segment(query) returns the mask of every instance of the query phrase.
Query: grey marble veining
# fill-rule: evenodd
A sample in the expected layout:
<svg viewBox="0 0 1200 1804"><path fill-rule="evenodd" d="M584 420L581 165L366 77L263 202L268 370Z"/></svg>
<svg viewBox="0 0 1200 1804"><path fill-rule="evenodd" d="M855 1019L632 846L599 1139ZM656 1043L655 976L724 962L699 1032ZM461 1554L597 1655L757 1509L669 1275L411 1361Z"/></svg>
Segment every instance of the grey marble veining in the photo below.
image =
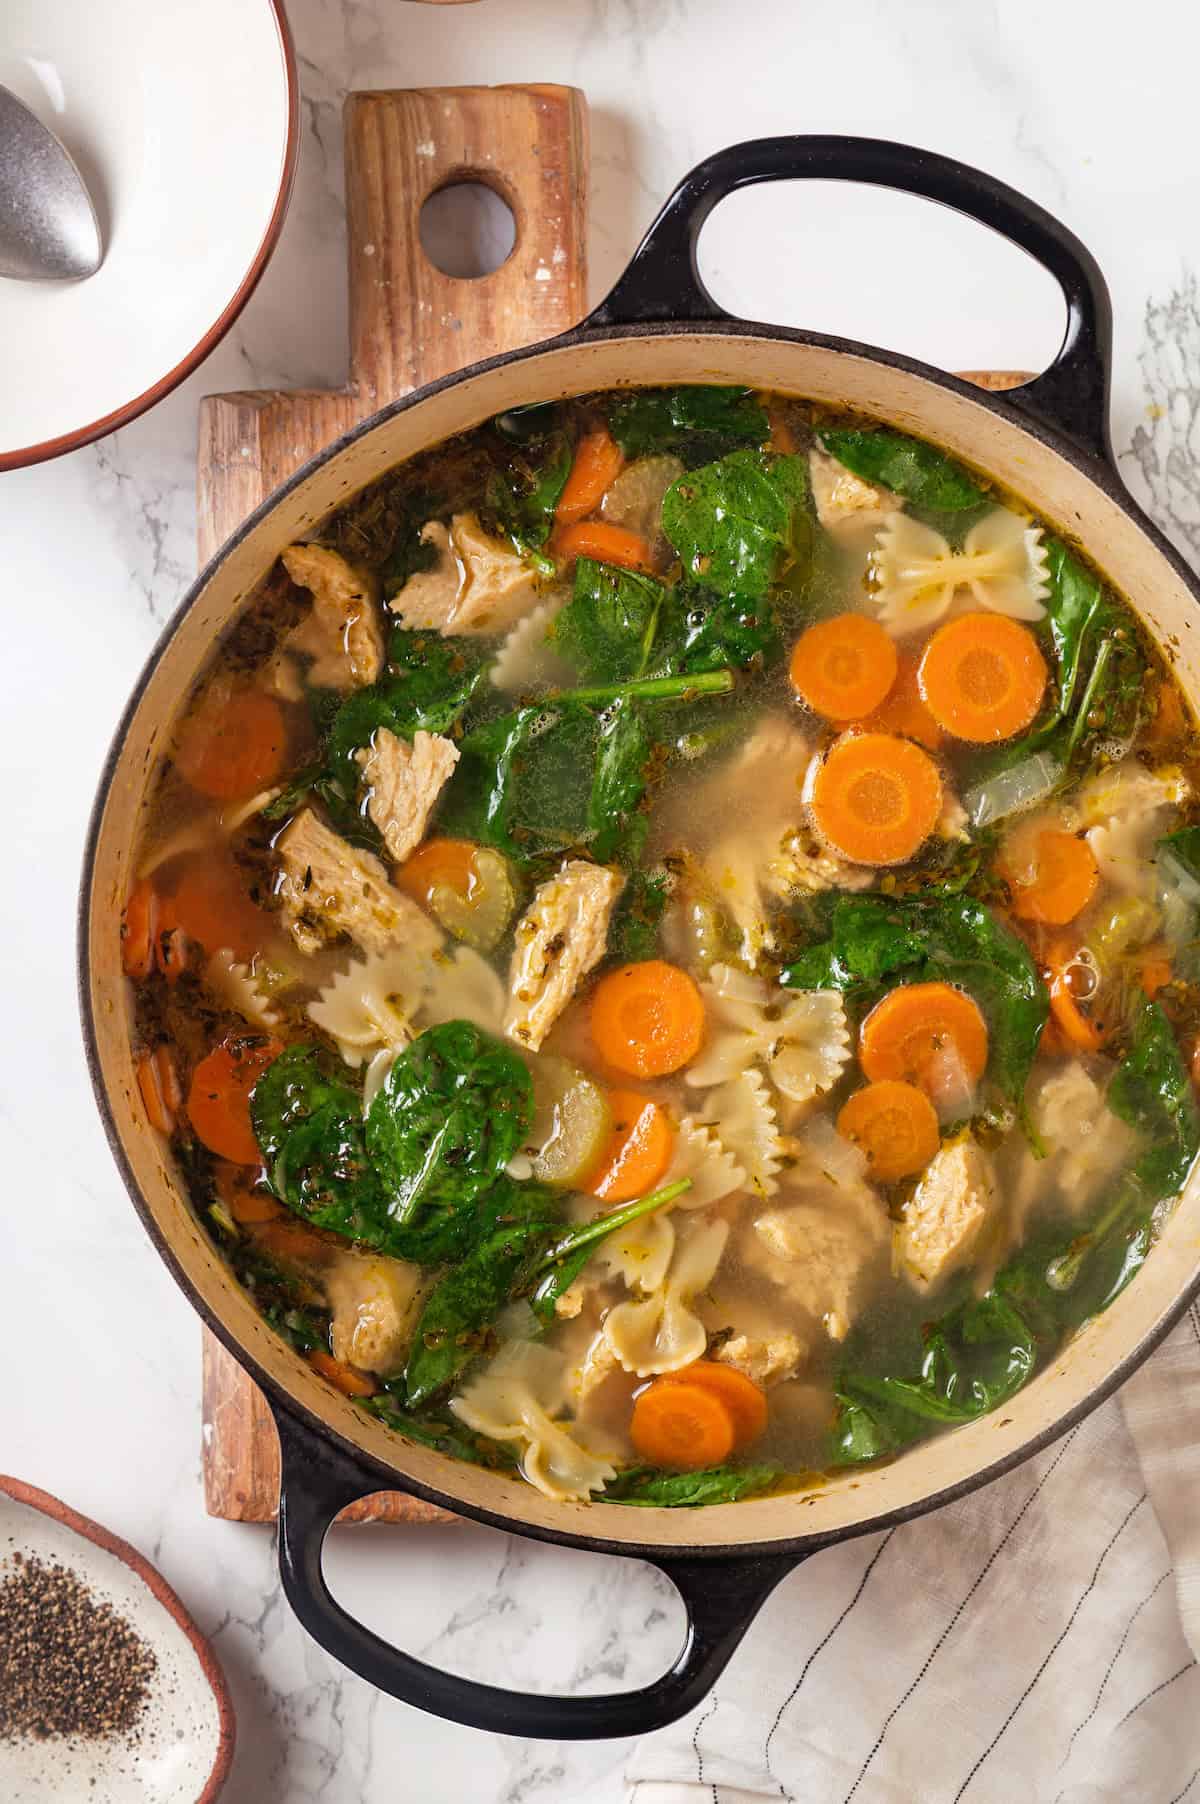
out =
<svg viewBox="0 0 1200 1804"><path fill-rule="evenodd" d="M0 478L0 528L9 632L0 677L9 878L0 895L10 1029L0 1042L0 1113L10 1197L22 1199L5 1238L9 1338L36 1358L40 1386L7 1388L0 1410L3 1464L103 1519L152 1554L213 1636L235 1691L241 1733L229 1804L525 1804L546 1799L618 1804L625 1746L516 1743L450 1727L375 1694L324 1656L300 1631L279 1594L270 1534L206 1519L199 1489L199 1330L125 1201L96 1121L78 1044L71 965L73 892L93 775L131 681L194 572L194 442L198 396L230 387L334 385L347 373L340 101L349 88L541 79L575 82L589 93L593 144L592 287L597 298L610 285L669 187L699 155L745 136L787 130L857 130L921 142L982 164L1058 211L1092 244L1112 283L1116 313L1115 432L1123 474L1186 556L1200 557L1200 214L1195 207L1194 82L1200 23L1181 0L1159 5L1153 34L1121 29L1091 6L864 0L853 9L801 7L788 0L596 0L481 0L477 6L424 7L381 0L291 0L304 92L304 140L296 196L280 248L237 327L181 390L117 435L60 462ZM705 239L705 267L730 305L752 314L840 329L950 364L1035 366L1052 351L1062 313L1047 285L993 242L931 210L916 237L893 201L834 192L814 197L755 195L722 208ZM666 1580L647 1569L464 1527L339 1533L328 1555L334 1589L379 1632L475 1678L589 1692L647 1681L675 1652L681 1615ZM57 747L65 729L84 777L63 783Z"/></svg>

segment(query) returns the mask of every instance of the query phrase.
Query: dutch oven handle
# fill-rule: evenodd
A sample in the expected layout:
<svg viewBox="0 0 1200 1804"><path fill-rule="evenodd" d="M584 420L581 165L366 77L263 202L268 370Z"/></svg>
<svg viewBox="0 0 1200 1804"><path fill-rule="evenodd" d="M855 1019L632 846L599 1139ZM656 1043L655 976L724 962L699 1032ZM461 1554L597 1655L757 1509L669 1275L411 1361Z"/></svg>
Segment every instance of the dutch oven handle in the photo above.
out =
<svg viewBox="0 0 1200 1804"><path fill-rule="evenodd" d="M997 231L1033 256L1060 284L1067 306L1067 329L1058 355L1042 375L1020 388L1006 391L1005 400L1034 418L1067 435L1077 447L1112 464L1107 421L1111 356L1111 303L1104 277L1087 247L1053 215L1011 187L967 165L932 152L887 141L834 135L797 135L748 141L715 154L697 165L671 194L619 281L587 323L601 327L689 321L728 322L731 318L708 293L697 268L696 249L701 230L714 208L736 189L766 181L809 179L853 181L912 193L945 205Z"/></svg>
<svg viewBox="0 0 1200 1804"><path fill-rule="evenodd" d="M331 1597L322 1572L322 1545L335 1516L348 1504L381 1488L381 1481L276 1404L274 1411L281 1444L281 1487L279 1513L279 1563L284 1591L301 1624L328 1653L373 1685L404 1702L457 1723L489 1732L555 1740L630 1737L663 1727L696 1707L720 1675L767 1596L803 1556L751 1556L718 1562L653 1558L682 1595L688 1618L684 1644L672 1668L647 1687L623 1693L575 1697L516 1692L458 1677L395 1649L352 1617Z"/></svg>

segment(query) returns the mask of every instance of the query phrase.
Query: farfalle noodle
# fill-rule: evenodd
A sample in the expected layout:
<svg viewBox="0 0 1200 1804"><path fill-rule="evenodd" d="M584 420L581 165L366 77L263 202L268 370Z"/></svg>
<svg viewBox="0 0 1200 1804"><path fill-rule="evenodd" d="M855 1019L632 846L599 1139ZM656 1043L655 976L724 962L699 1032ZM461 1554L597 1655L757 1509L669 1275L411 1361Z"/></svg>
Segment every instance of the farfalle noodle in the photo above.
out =
<svg viewBox="0 0 1200 1804"><path fill-rule="evenodd" d="M1044 600L1049 587L1041 529L1008 510L999 507L988 514L968 531L961 551L956 552L941 534L901 512L891 516L880 531L873 556L874 600L883 624L895 637L927 629L945 616L961 593L966 595L973 607L993 611L1020 621L1038 621L1045 616Z"/></svg>
<svg viewBox="0 0 1200 1804"><path fill-rule="evenodd" d="M690 1305L712 1283L725 1249L730 1227L723 1221L701 1223L696 1219L685 1234L679 1233L670 1266L659 1288L644 1300L621 1303L609 1312L604 1323L605 1339L623 1368L641 1378L677 1370L703 1356L708 1341L704 1325Z"/></svg>

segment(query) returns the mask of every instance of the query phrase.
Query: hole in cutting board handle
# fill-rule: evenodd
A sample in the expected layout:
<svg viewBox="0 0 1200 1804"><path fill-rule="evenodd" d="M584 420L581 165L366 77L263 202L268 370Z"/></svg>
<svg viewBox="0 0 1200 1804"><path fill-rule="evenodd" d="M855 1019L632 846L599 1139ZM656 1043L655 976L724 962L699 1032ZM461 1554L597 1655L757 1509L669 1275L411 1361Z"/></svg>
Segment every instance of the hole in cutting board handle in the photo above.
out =
<svg viewBox="0 0 1200 1804"><path fill-rule="evenodd" d="M442 185L425 199L419 215L419 234L421 246L430 263L444 275L458 279L476 280L494 273L508 261L516 243L516 220L510 205L494 187L467 174Z"/></svg>

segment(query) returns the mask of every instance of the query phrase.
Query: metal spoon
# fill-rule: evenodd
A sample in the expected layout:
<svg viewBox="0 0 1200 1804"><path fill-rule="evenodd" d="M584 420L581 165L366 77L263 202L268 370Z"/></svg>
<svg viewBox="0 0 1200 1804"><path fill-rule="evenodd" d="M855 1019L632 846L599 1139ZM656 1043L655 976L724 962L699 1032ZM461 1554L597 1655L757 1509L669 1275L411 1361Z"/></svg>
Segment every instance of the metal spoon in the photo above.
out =
<svg viewBox="0 0 1200 1804"><path fill-rule="evenodd" d="M0 85L0 275L27 280L77 280L94 274L103 260L103 246L95 210L86 187L74 163L55 135L8 89Z"/></svg>

